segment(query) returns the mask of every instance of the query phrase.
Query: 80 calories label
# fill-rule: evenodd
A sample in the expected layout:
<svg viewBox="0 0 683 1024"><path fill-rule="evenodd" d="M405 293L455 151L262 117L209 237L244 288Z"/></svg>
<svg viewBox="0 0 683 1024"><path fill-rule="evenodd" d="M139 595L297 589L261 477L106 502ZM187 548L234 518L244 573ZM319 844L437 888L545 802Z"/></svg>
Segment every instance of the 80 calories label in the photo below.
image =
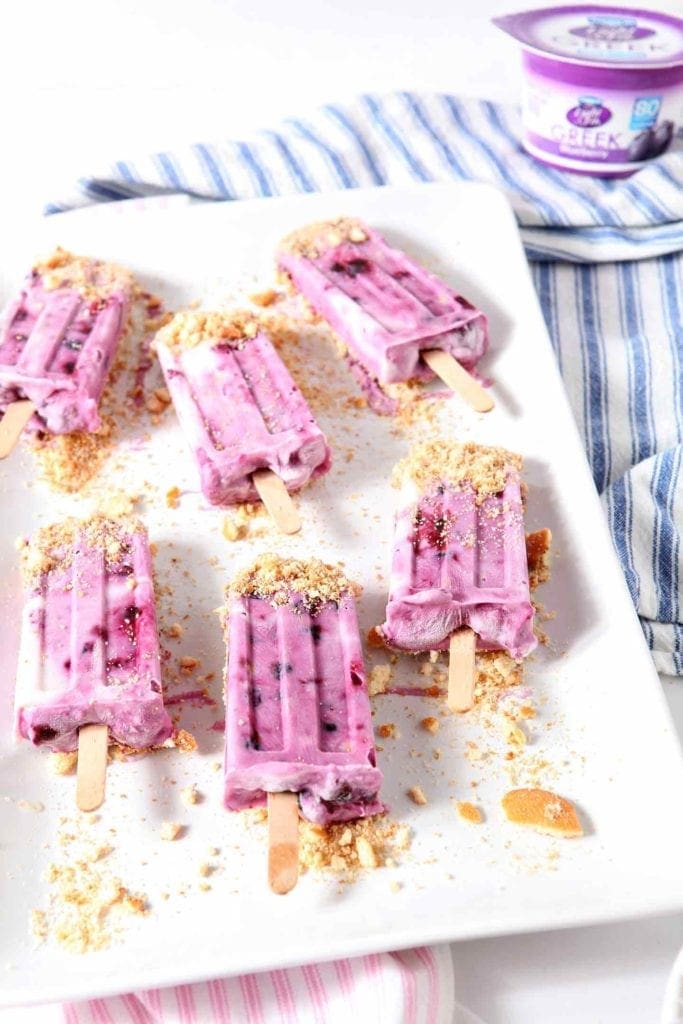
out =
<svg viewBox="0 0 683 1024"><path fill-rule="evenodd" d="M604 163L628 163L639 162L661 154L667 149L673 139L675 110L683 104L683 85L677 90L678 97L667 95L666 99L660 94L634 96L610 90L600 95L579 94L570 86L564 86L541 77L528 75L524 97L524 122L528 137L534 146L554 155ZM667 108L673 116L667 118Z"/></svg>

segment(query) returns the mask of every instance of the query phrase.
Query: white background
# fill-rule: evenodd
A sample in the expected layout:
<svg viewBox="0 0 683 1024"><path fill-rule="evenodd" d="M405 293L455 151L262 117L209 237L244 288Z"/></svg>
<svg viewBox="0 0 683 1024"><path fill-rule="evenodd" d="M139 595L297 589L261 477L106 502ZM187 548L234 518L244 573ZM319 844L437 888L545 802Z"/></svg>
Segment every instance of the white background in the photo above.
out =
<svg viewBox="0 0 683 1024"><path fill-rule="evenodd" d="M58 198L70 180L116 158L186 142L244 135L324 102L349 98L358 92L401 88L437 90L501 100L515 100L519 84L518 54L512 42L488 24L492 15L518 9L513 0L287 0L81 0L5 2L0 7L0 79L4 144L0 160L0 222L5 233L21 231L49 199ZM457 997L489 1024L561 1024L565 1022L612 1022L643 1024L657 1020L667 973L683 937L681 917L544 935L469 942L453 947ZM35 1012L11 1011L0 1015L0 1024L49 1021L47 1009ZM683 732L683 682L663 682ZM659 0L656 7L683 14L682 0ZM672 794L672 806L677 808L681 794Z"/></svg>

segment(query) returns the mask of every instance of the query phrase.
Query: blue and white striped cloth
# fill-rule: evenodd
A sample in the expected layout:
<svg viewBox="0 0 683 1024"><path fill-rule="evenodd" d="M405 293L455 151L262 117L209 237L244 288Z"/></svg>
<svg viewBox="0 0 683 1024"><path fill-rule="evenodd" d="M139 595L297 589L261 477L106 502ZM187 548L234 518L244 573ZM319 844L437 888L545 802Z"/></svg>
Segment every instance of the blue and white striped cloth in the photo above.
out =
<svg viewBox="0 0 683 1024"><path fill-rule="evenodd" d="M678 582L683 578L681 535L683 516L683 149L679 140L674 149L627 180L610 181L568 174L542 166L524 153L518 142L522 128L516 108L444 95L420 95L404 92L381 97L366 95L347 105L327 105L307 119L292 119L243 141L221 141L119 162L77 182L73 193L47 206L46 213L56 213L91 203L180 191L205 199L233 199L388 184L470 179L489 181L505 191L516 213L538 294L598 489L603 496L615 545L659 671L683 675L683 629Z"/></svg>

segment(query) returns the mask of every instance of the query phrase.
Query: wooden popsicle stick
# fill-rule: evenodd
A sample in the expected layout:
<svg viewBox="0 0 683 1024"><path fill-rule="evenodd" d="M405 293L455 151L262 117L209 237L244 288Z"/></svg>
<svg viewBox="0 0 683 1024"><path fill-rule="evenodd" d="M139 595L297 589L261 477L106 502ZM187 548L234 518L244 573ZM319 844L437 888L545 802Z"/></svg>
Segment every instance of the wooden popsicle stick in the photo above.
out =
<svg viewBox="0 0 683 1024"><path fill-rule="evenodd" d="M78 760L77 765L77 787L76 800L78 808L83 811L94 811L103 803L105 789L108 741L108 727L102 724L89 724L79 728Z"/></svg>
<svg viewBox="0 0 683 1024"><path fill-rule="evenodd" d="M422 358L437 376L449 387L463 398L476 412L487 412L494 408L494 400L485 388L447 352L437 349L428 349L421 352Z"/></svg>
<svg viewBox="0 0 683 1024"><path fill-rule="evenodd" d="M275 894L286 894L297 885L299 870L299 819L297 794L292 792L268 792L268 814L269 836L268 861L268 886Z"/></svg>
<svg viewBox="0 0 683 1024"><path fill-rule="evenodd" d="M472 629L466 627L455 631L450 637L449 652L449 664L447 704L450 710L457 713L465 712L471 709L474 703L475 660L476 635Z"/></svg>
<svg viewBox="0 0 683 1024"><path fill-rule="evenodd" d="M283 482L275 473L268 469L260 469L251 474L254 485L264 505L280 530L287 534L297 533L301 528L301 519Z"/></svg>
<svg viewBox="0 0 683 1024"><path fill-rule="evenodd" d="M6 458L14 449L24 428L35 411L36 407L31 400L21 400L10 403L0 422L0 459Z"/></svg>

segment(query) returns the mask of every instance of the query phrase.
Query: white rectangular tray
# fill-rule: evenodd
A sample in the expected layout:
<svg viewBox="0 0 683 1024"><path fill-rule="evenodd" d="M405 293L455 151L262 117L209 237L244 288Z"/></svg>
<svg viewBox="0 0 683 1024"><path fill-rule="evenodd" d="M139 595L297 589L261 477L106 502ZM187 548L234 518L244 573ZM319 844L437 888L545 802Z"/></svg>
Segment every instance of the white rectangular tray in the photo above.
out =
<svg viewBox="0 0 683 1024"><path fill-rule="evenodd" d="M0 710L3 910L0 937L0 1004L72 999L417 944L604 921L683 908L683 840L676 802L683 786L683 768L679 746L621 574L543 324L512 213L500 193L481 185L424 185L204 206L173 200L125 203L59 217L0 253L0 297L9 299L34 255L54 243L127 264L174 309L197 299L220 304L271 282L274 244L287 231L310 220L343 214L359 215L438 271L490 315L492 346L482 369L493 377L497 408L486 417L476 416L455 399L442 403L441 433L519 449L524 454L529 487L528 528L551 527L556 551L553 580L538 595L558 617L547 627L554 642L529 659L526 678L540 717L526 724L531 741L510 766L502 733L466 717L450 717L433 737L418 726L438 705L424 697L375 697L375 723L396 722L400 738L380 740L385 799L393 816L413 828L412 848L395 867L367 872L350 887L308 872L287 898L266 890L264 832L248 830L221 806L222 734L209 727L222 718L221 685L224 645L215 611L231 573L263 549L340 560L365 589L358 605L363 633L382 620L392 532L389 472L412 440L385 418L344 405L343 396L357 396L357 387L328 344L306 342L305 360L314 379L325 381L340 400L318 416L337 454L334 470L299 498L305 530L289 540L270 532L249 542L228 543L220 534L224 511L206 507L197 492L194 468L172 411L155 427L140 423L152 438L139 445L129 427L127 469L102 486L149 487L143 514L158 549L158 578L174 590L158 599L163 623L190 614L182 643L170 643L173 665L182 653L201 658L201 672L215 672L212 709L183 708L182 724L197 735L196 755L168 752L110 767L102 818L91 830L113 842L106 868L150 899L149 916L126 918L109 949L80 957L49 942L37 948L29 933L30 910L46 906L48 887L41 876L54 857L59 818L75 819L74 778L52 778L43 752L11 742L11 708L20 603L15 537L64 514L89 510L90 504L31 484L31 456L18 453L0 467L4 536L0 548L1 669L4 686ZM533 778L576 802L588 832L582 840L562 842L516 829L504 821L499 802L505 791ZM475 799L487 817L481 826L467 825L454 811L453 799ZM427 682L407 656L396 666L395 686ZM188 825L185 836L172 844L160 840L160 825L168 819ZM219 865L208 892L200 891L198 865L209 858ZM192 781L206 798L188 810L178 792ZM430 802L417 808L405 794L411 784L421 784ZM167 508L165 492L175 484L184 492L178 509ZM466 757L466 743L475 741L486 756L478 761ZM387 660L385 652L368 651L368 669ZM20 801L41 802L43 812L23 810Z"/></svg>

